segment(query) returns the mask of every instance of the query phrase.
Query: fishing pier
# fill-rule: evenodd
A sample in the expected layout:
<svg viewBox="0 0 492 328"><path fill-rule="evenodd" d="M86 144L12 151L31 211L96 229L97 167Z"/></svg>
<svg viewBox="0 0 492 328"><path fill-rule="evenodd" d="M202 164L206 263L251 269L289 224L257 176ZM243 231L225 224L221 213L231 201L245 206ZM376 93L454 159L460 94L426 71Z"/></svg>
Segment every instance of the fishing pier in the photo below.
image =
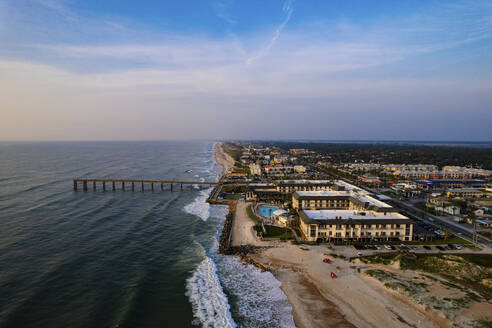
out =
<svg viewBox="0 0 492 328"><path fill-rule="evenodd" d="M73 187L75 191L79 190L79 184L82 184L82 191L87 191L90 185L95 192L98 184L102 185L102 190L106 192L106 184L108 184L113 191L120 189L124 191L128 186L128 190L135 191L135 187L139 186L141 191L144 191L146 184L153 192L155 188L154 185L160 186L160 190L164 190L165 185L170 185L170 192L175 189L183 191L187 185L191 191L194 185L198 185L201 190L204 185L210 187L214 185L219 185L219 182L186 181L160 180L124 179L73 179Z"/></svg>

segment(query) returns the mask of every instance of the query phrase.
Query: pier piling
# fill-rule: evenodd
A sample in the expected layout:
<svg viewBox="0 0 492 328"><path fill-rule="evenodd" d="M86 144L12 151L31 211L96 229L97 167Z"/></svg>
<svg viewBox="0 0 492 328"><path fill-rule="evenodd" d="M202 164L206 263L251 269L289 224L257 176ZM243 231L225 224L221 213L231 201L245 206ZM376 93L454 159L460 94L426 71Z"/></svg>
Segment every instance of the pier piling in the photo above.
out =
<svg viewBox="0 0 492 328"><path fill-rule="evenodd" d="M92 190L97 192L97 183L102 183L102 190L106 192L106 183L111 183L112 189L114 191L116 191L116 183L121 183L121 190L125 192L127 183L131 183L131 190L135 192L135 183L140 183L142 192L145 190L145 184L148 183L151 185L151 190L154 192L155 188L154 184L159 184L161 192L165 189L164 186L165 184L169 184L171 193L174 189L174 184L178 185L180 190L183 191L189 186L189 190L192 191L194 185L197 185L199 190L201 190L207 186L218 185L222 183L218 182L187 181L163 180L144 180L122 179L73 179L73 188L76 192L78 189L79 183L82 183L82 187L83 191L88 191L88 185L92 183Z"/></svg>

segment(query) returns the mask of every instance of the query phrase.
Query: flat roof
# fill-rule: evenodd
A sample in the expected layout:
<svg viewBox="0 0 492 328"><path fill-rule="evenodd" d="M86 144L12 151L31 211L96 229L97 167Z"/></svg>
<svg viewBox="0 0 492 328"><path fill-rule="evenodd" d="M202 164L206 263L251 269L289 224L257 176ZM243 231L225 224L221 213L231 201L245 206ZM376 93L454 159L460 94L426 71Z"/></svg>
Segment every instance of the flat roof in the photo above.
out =
<svg viewBox="0 0 492 328"><path fill-rule="evenodd" d="M408 223L412 221L409 218L397 212L386 213L386 216L384 213L372 211L337 210L300 210L300 216L303 221L307 223L332 224L345 223L349 222L366 224L373 223L380 223L384 224L389 223Z"/></svg>
<svg viewBox="0 0 492 328"><path fill-rule="evenodd" d="M280 180L276 182L278 183L276 184L298 184L302 185L315 184L333 184L333 181L329 180Z"/></svg>
<svg viewBox="0 0 492 328"><path fill-rule="evenodd" d="M371 205L376 206L380 208L392 208L392 206L381 201L365 193L360 193L352 191L345 191L347 190L340 191L322 190L320 191L296 191L293 196L298 199L301 198L320 198L343 197L350 197L363 203L368 203Z"/></svg>
<svg viewBox="0 0 492 328"><path fill-rule="evenodd" d="M447 190L449 192L466 192L481 193L481 191L476 189L468 188L452 188Z"/></svg>
<svg viewBox="0 0 492 328"><path fill-rule="evenodd" d="M469 184L483 184L487 183L487 180L469 179L425 179L423 180L412 180L415 182L419 184L432 185L441 183L442 184L466 183Z"/></svg>

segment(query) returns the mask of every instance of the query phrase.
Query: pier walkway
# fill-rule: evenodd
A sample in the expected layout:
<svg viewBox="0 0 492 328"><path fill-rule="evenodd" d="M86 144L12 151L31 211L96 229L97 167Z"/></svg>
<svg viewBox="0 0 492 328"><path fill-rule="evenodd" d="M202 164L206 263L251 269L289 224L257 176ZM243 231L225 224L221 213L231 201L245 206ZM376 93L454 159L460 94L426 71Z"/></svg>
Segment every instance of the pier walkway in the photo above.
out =
<svg viewBox="0 0 492 328"><path fill-rule="evenodd" d="M210 186L220 184L220 182L185 181L163 180L153 180L131 179L73 179L73 187L76 192L79 188L79 184L82 184L82 190L87 191L89 185L92 185L92 189L96 192L98 183L102 185L102 190L106 191L106 184L110 184L112 190L115 191L117 189L126 190L127 185L130 191L135 191L135 185L140 185L141 192L145 190L145 185L150 186L151 190L154 191L154 185L160 185L160 189L163 190L165 185L169 185L172 192L176 184L178 190L184 191L184 186L188 185L191 190L194 185L198 185L200 189L204 186L212 187Z"/></svg>

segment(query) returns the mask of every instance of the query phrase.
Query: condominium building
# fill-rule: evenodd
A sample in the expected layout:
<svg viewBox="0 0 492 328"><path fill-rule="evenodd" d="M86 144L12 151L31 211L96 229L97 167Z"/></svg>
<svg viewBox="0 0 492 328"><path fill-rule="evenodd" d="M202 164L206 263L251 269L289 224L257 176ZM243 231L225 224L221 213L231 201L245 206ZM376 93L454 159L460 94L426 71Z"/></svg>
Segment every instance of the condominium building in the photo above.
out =
<svg viewBox="0 0 492 328"><path fill-rule="evenodd" d="M283 180L275 182L276 188L279 192L287 193L291 193L300 190L304 191L315 190L331 190L334 184L333 181L327 180Z"/></svg>
<svg viewBox="0 0 492 328"><path fill-rule="evenodd" d="M331 209L366 210L371 210L377 212L392 212L395 210L392 206L374 198L366 193L362 193L346 190L341 190L337 191L331 190L325 190L321 191L297 191L292 194L292 207L297 210L310 209L308 210Z"/></svg>
<svg viewBox="0 0 492 328"><path fill-rule="evenodd" d="M384 212L344 210L302 210L299 212L300 220L300 229L306 240L311 241L366 241L403 240L408 241L412 240L413 234L413 224L407 217L395 212L388 213Z"/></svg>

